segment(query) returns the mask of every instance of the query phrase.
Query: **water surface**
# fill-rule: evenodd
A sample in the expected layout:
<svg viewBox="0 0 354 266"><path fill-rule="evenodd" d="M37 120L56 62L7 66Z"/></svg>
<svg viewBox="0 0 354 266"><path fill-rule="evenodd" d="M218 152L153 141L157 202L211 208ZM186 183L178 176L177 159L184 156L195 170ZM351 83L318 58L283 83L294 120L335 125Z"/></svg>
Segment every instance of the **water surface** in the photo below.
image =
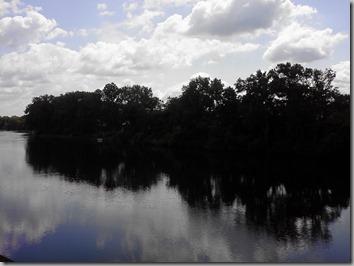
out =
<svg viewBox="0 0 354 266"><path fill-rule="evenodd" d="M0 253L17 262L350 262L350 185L349 158L256 158L239 154L216 154L131 147L125 148L107 144L57 139L45 139L31 138L22 133L0 132Z"/></svg>

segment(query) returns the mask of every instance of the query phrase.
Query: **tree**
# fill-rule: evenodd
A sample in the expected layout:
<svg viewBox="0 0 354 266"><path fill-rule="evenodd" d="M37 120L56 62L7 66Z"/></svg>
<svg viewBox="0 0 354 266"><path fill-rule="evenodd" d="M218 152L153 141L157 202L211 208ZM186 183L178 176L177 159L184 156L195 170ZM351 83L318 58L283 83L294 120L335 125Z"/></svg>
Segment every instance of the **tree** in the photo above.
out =
<svg viewBox="0 0 354 266"><path fill-rule="evenodd" d="M244 80L239 79L235 85L237 92L242 94L241 98L243 118L243 125L247 131L247 135L253 137L253 140L263 141L267 146L271 145L273 148L278 145L290 150L302 149L308 146L315 148L324 136L324 127L338 91L331 85L336 74L331 70L320 71L322 70L305 68L298 64L279 64L273 69L267 72L258 71L254 74Z"/></svg>
<svg viewBox="0 0 354 266"><path fill-rule="evenodd" d="M238 79L234 87L225 87L221 80L202 77L193 78L183 87L181 96L171 98L163 105L161 100L153 96L151 88L138 85L118 87L115 83L106 84L103 89L92 92L70 92L56 97L46 95L35 97L25 110L26 123L29 128L44 134L57 134L83 136L96 136L100 134L116 137L127 142L140 143L147 143L215 149L229 149L241 152L292 152L345 151L350 144L350 97L339 93L332 85L335 74L331 69L321 70L306 68L298 64L280 64L268 71L259 70L244 79Z"/></svg>
<svg viewBox="0 0 354 266"><path fill-rule="evenodd" d="M11 116L12 117L6 116L0 116L0 130L3 130L16 131L25 129L25 124L24 126L25 121L25 117Z"/></svg>
<svg viewBox="0 0 354 266"><path fill-rule="evenodd" d="M236 91L243 96L240 97L241 103L241 109L243 114L242 119L242 126L246 135L248 136L250 144L259 146L268 145L269 143L269 136L272 134L271 129L272 118L274 118L274 93L268 88L269 78L266 73L259 70L257 72L244 80L239 79L235 85Z"/></svg>
<svg viewBox="0 0 354 266"><path fill-rule="evenodd" d="M52 103L55 96L45 94L45 95L33 98L32 103L27 106L25 110L26 118L26 127L33 130L36 130L41 133L46 133L50 132L52 125L52 116L54 111Z"/></svg>
<svg viewBox="0 0 354 266"><path fill-rule="evenodd" d="M301 142L307 145L317 145L319 135L324 122L328 118L330 107L334 100L334 96L338 93L337 89L332 86L332 82L335 77L335 73L331 70L327 70L323 71L316 69L305 68L298 64L291 65L290 62L286 64L280 64L274 69L269 72L270 82L269 86L270 90L274 92L276 96L276 105L282 118L282 122L285 126L287 135L292 142Z"/></svg>

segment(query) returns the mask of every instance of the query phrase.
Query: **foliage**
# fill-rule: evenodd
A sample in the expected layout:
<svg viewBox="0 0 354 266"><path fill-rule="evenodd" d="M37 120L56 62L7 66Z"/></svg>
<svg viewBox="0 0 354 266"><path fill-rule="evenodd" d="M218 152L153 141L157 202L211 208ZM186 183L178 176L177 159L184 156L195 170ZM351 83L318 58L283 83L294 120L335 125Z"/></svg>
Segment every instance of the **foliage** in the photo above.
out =
<svg viewBox="0 0 354 266"><path fill-rule="evenodd" d="M234 87L225 87L221 80L200 77L190 80L188 85L183 86L181 96L170 98L164 103L154 96L150 88L138 85L119 87L112 83L106 85L103 90L92 92L71 92L57 97L46 95L35 97L25 110L27 127L42 134L51 134L81 136L113 136L122 141L133 143L148 143L171 146L192 147L211 149L259 152L349 152L350 136L350 96L341 94L331 84L336 75L331 69L321 70L306 68L298 64L278 64L274 69L263 72L259 70L245 79L238 79Z"/></svg>
<svg viewBox="0 0 354 266"><path fill-rule="evenodd" d="M0 130L19 131L24 129L24 123L25 121L23 117L14 116L8 117L10 116L0 116Z"/></svg>

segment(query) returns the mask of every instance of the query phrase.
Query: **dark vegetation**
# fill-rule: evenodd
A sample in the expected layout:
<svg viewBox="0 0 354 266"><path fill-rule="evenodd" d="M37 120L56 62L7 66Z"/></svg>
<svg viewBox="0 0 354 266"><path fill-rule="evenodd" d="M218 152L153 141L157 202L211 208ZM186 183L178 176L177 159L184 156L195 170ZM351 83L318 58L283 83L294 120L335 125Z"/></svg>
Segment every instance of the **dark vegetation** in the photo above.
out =
<svg viewBox="0 0 354 266"><path fill-rule="evenodd" d="M12 117L6 116L0 116L0 130L16 131L20 131L24 129L25 129L25 117L11 116Z"/></svg>
<svg viewBox="0 0 354 266"><path fill-rule="evenodd" d="M59 135L85 137L102 137L125 143L153 144L167 146L203 148L213 150L232 150L254 152L276 152L283 153L350 152L350 96L341 94L331 84L336 75L331 69L321 70L306 68L298 64L278 64L274 69L264 72L259 70L245 79L238 79L233 87L225 87L221 80L200 77L190 80L189 84L182 87L182 94L177 97L169 98L166 103L153 96L151 89L140 85L118 87L113 83L107 84L104 89L93 92L71 92L59 96L45 95L35 97L25 110L25 114L20 120L25 120L25 128L43 135Z"/></svg>

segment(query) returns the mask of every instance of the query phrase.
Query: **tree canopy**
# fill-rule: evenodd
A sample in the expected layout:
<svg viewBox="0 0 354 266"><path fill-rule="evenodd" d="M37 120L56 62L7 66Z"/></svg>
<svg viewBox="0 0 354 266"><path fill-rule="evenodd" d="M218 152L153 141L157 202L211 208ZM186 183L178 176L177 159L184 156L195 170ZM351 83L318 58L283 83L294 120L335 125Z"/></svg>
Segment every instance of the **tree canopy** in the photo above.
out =
<svg viewBox="0 0 354 266"><path fill-rule="evenodd" d="M71 92L58 96L46 95L35 97L26 109L24 118L28 129L36 131L40 134L47 134L81 136L99 136L110 137L131 143L146 143L171 146L194 147L212 149L249 151L300 152L306 151L319 152L350 151L350 96L341 94L332 84L335 74L331 69L322 70L306 68L298 64L279 64L273 69L266 71L259 70L245 79L238 79L233 87L227 87L218 79L199 77L192 79L183 88L180 96L170 98L164 103L153 95L151 88L138 85L119 87L113 83L106 84L104 89L91 92Z"/></svg>

